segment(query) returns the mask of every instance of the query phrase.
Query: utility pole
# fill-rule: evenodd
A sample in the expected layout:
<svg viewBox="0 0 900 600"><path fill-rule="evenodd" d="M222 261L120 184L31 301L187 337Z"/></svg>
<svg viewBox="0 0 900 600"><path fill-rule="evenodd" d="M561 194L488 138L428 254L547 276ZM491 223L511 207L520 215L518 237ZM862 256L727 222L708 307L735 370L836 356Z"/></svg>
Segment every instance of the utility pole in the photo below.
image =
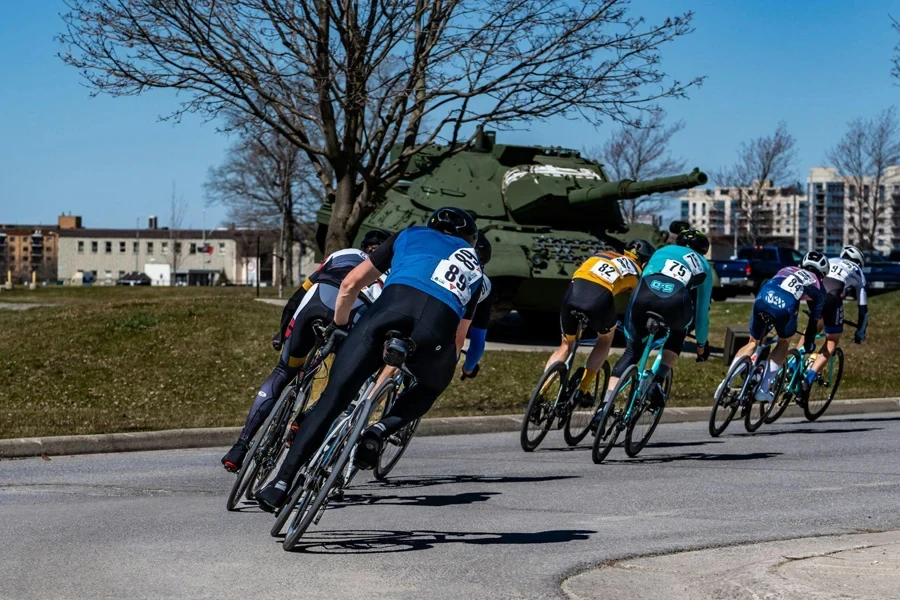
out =
<svg viewBox="0 0 900 600"><path fill-rule="evenodd" d="M135 272L140 272L139 265L139 254L140 250L139 241L139 223L140 219L139 215L136 219L136 223L135 252Z"/></svg>
<svg viewBox="0 0 900 600"><path fill-rule="evenodd" d="M733 246L734 246L732 258L736 259L738 254L738 232L740 216L740 210L738 207L733 214Z"/></svg>
<svg viewBox="0 0 900 600"><path fill-rule="evenodd" d="M261 265L260 252L260 237L261 236L257 235L256 246L256 295L258 299L260 292Z"/></svg>

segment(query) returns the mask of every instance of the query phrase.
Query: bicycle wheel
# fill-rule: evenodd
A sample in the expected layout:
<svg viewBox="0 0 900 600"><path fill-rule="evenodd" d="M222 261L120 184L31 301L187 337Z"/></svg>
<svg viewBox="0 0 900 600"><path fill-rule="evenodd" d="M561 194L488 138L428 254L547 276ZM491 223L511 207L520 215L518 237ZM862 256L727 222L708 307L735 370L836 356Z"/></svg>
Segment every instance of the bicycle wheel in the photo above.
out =
<svg viewBox="0 0 900 600"><path fill-rule="evenodd" d="M751 358L745 356L731 366L715 395L709 422L709 434L714 438L720 436L728 426L736 413L739 403L739 395L750 372Z"/></svg>
<svg viewBox="0 0 900 600"><path fill-rule="evenodd" d="M545 371L534 390L526 409L521 428L520 443L523 450L529 452L537 448L553 424L554 414L554 408L566 382L567 369L565 363L558 361Z"/></svg>
<svg viewBox="0 0 900 600"><path fill-rule="evenodd" d="M276 434L279 425L286 412L285 406L289 406L289 399L293 401L293 386L286 388L253 438L244 462L237 475L236 480L232 487L226 503L227 510L232 511L236 510L239 500L250 488L252 482L256 480L263 464L273 445L278 438Z"/></svg>
<svg viewBox="0 0 900 600"><path fill-rule="evenodd" d="M776 380L779 384L776 391L772 409L765 419L765 424L772 424L782 415L795 397L796 393L794 388L796 384L795 379L802 375L802 371L798 374L796 373L799 366L803 364L802 358L798 350L792 349L788 353L781 370Z"/></svg>
<svg viewBox="0 0 900 600"><path fill-rule="evenodd" d="M327 476L326 472L322 465L323 461L328 457L327 448L337 440L342 432L338 430L334 430L329 434L320 450L314 455L310 461L300 472L304 479L296 479L288 500L276 514L275 522L270 530L270 534L273 538L278 536L286 522L294 515L300 515L304 514L309 504L321 488Z"/></svg>
<svg viewBox="0 0 900 600"><path fill-rule="evenodd" d="M774 397L772 402L763 403L755 401L755 389L751 390L747 390L748 396L747 401L749 404L744 412L744 425L747 432L755 432L764 422L775 406ZM784 372L783 368L779 370L774 379L770 384L777 391L783 382ZM781 381L777 380L781 377Z"/></svg>
<svg viewBox="0 0 900 600"><path fill-rule="evenodd" d="M642 403L638 408L638 414L634 415L627 427L625 443L625 451L628 456L634 458L645 447L658 424L664 411L665 405L657 410L652 410L649 405L649 400L645 397L637 400ZM665 397L668 398L671 386L673 371L670 370L664 381L664 389ZM637 431L638 437L634 436Z"/></svg>
<svg viewBox="0 0 900 600"><path fill-rule="evenodd" d="M302 536L313 522L317 523L325 509L327 501L332 491L343 477L345 469L358 440L363 430L368 424L369 419L378 405L374 400L383 396L383 387L393 387L393 380L387 380L381 384L374 394L365 400L363 406L356 409L344 429L344 434L338 442L334 452L329 452L330 459L323 467L328 476L316 495L303 512L299 512L291 523L283 543L284 550L291 551Z"/></svg>
<svg viewBox="0 0 900 600"><path fill-rule="evenodd" d="M593 416L596 411L594 407L598 406L607 389L610 372L610 366L608 362L604 362L594 381L592 402L588 407L581 404L574 406L567 416L563 432L566 443L570 446L577 446L586 436L590 430L590 426ZM571 402L571 397L566 399Z"/></svg>
<svg viewBox="0 0 900 600"><path fill-rule="evenodd" d="M844 356L841 348L837 348L835 352L826 364L819 376L812 382L807 401L803 407L805 417L810 421L814 421L824 414L831 402L835 396L841 380L844 362Z"/></svg>
<svg viewBox="0 0 900 600"><path fill-rule="evenodd" d="M614 388L611 401L603 406L592 447L592 460L595 464L599 464L605 459L616 442L617 438L624 426L622 420L628 405L636 391L637 381L637 371L634 365L628 367Z"/></svg>

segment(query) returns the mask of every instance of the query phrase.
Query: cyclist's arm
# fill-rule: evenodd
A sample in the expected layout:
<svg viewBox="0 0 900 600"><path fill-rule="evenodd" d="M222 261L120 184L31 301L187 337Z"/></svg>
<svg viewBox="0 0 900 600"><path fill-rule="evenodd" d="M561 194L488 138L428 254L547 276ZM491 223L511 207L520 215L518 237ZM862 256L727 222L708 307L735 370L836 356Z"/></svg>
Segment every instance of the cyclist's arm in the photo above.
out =
<svg viewBox="0 0 900 600"><path fill-rule="evenodd" d="M469 328L472 322L471 319L462 319L459 324L456 335L456 347L457 357L458 357L463 348Z"/></svg>
<svg viewBox="0 0 900 600"><path fill-rule="evenodd" d="M312 287L313 283L308 277L301 285L288 301L283 310L281 318L281 333L284 334L293 316L306 293Z"/></svg>
<svg viewBox="0 0 900 600"><path fill-rule="evenodd" d="M480 299L480 293L482 282L479 280L471 291L471 296L465 307L465 310L457 329L456 338L457 357L462 349L467 332L473 318Z"/></svg>
<svg viewBox="0 0 900 600"><path fill-rule="evenodd" d="M808 298L807 303L809 311L809 317L806 329L803 336L802 345L808 347L814 342L818 327L818 322L822 315L826 295L824 289L817 287L809 286L806 291Z"/></svg>
<svg viewBox="0 0 900 600"><path fill-rule="evenodd" d="M695 335L698 346L704 346L708 343L709 321L709 309L713 282L711 273L707 269L707 276L700 285L697 292L695 318Z"/></svg>
<svg viewBox="0 0 900 600"><path fill-rule="evenodd" d="M356 301L361 290L375 281L380 277L382 272L374 266L371 257L355 267L342 281L335 305L334 316L334 323L341 327L348 325L351 310Z"/></svg>
<svg viewBox="0 0 900 600"><path fill-rule="evenodd" d="M495 289L491 289L487 297L478 304L469 331L469 346L463 368L464 372L469 373L473 371L483 355L485 348L486 335L493 303L496 297Z"/></svg>

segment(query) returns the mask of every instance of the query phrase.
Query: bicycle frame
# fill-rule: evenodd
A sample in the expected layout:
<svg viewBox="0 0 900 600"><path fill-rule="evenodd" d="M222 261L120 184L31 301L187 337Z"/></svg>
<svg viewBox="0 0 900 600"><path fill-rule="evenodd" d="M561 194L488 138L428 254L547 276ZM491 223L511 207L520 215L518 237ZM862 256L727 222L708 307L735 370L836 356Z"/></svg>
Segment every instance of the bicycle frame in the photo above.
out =
<svg viewBox="0 0 900 600"><path fill-rule="evenodd" d="M629 423L636 407L638 398L643 398L646 393L651 381L651 375L655 375L657 372L662 360L662 348L668 339L670 331L666 326L664 336L657 338L656 333L652 333L647 337L645 347L637 366L638 374L638 384L629 400L625 413L622 418L622 423ZM659 349L651 369L647 370L646 366L651 351Z"/></svg>

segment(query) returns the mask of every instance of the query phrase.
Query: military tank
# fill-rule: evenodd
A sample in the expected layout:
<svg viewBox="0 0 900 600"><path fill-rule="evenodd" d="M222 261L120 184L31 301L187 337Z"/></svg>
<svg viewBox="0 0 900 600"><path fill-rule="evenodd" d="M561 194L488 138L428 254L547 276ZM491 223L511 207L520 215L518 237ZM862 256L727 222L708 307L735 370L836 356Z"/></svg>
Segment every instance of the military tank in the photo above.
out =
<svg viewBox="0 0 900 600"><path fill-rule="evenodd" d="M637 182L628 180L611 182L601 164L582 157L577 150L550 147L497 144L494 132L482 132L466 149L448 155L448 146L430 145L410 157L404 179L388 191L384 200L365 221L355 242L359 243L365 231L377 227L394 233L412 225L422 225L434 209L451 204L471 212L493 245L493 258L486 271L498 293L497 316L516 309L526 319L541 317L541 313L556 312L570 278L582 261L596 251L607 249L621 250L628 239L640 237L662 246L670 234L646 224L626 225L618 201L650 194L677 191L704 184L708 177L698 169L688 174ZM331 210L327 204L317 213L317 240L322 250Z"/></svg>

